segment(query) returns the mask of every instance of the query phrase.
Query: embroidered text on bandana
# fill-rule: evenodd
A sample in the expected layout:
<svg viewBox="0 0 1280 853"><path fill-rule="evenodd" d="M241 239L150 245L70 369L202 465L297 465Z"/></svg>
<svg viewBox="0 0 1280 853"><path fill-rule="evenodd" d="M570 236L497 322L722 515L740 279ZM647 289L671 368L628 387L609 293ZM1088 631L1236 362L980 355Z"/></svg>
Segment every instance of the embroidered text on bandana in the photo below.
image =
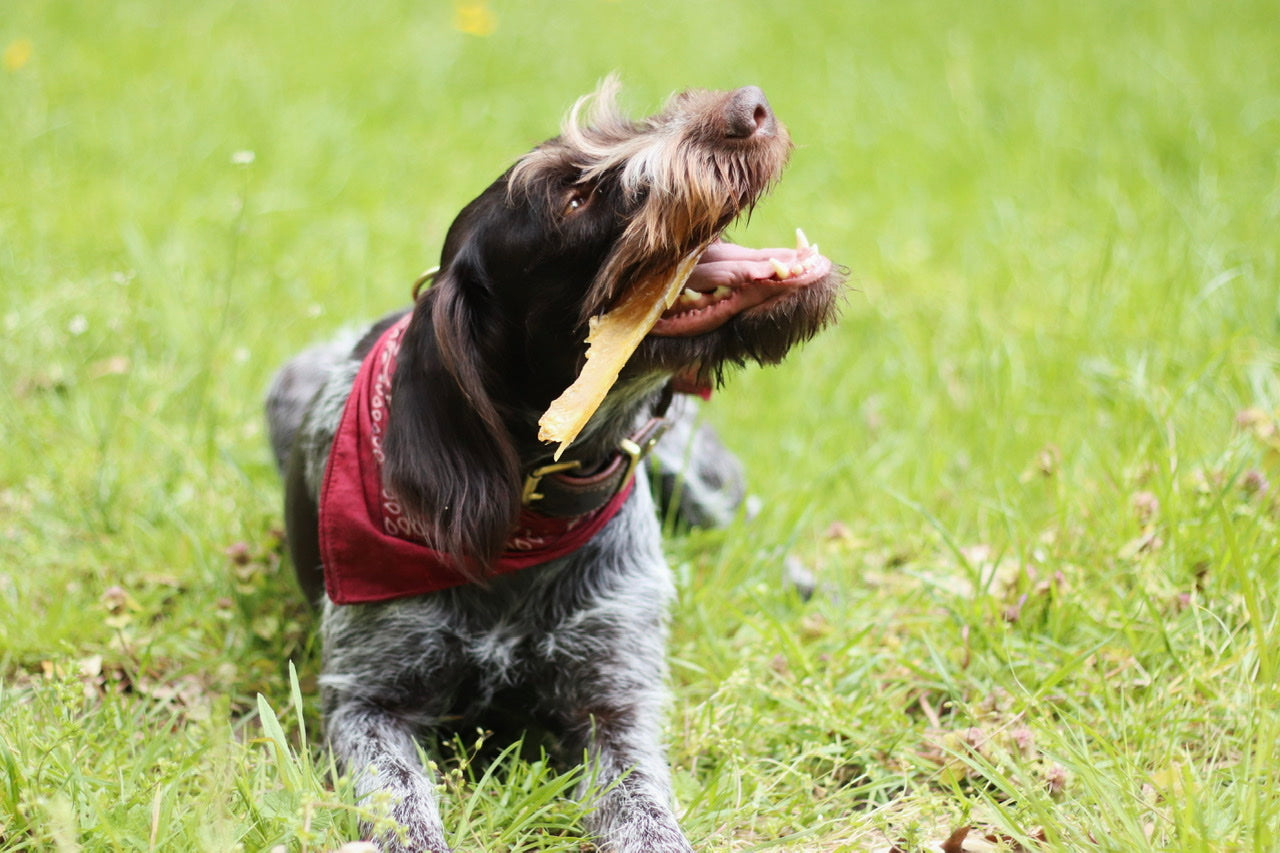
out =
<svg viewBox="0 0 1280 853"><path fill-rule="evenodd" d="M411 315L407 315L384 332L363 361L343 413L326 468L319 509L320 546L327 596L336 604L366 603L427 593L467 583L468 579L458 572L449 556L429 546L429 533L421 523L404 513L397 499L382 486L383 442L390 410L392 378L400 345ZM582 546L618 512L635 483L627 483L610 502L597 511L574 518L551 518L526 510L521 513L517 527L492 570L496 574L508 573L562 557Z"/></svg>

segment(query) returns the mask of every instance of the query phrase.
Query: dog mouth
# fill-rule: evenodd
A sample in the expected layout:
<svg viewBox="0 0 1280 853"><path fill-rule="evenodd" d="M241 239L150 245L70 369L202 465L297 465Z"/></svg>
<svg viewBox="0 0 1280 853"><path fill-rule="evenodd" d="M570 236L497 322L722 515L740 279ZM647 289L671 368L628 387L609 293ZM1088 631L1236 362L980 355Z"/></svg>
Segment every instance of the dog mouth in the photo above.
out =
<svg viewBox="0 0 1280 853"><path fill-rule="evenodd" d="M701 256L677 299L662 315L649 333L650 337L690 337L712 332L742 313L778 300L823 280L832 273L833 265L797 228L796 247L754 249L718 240L710 245Z"/></svg>

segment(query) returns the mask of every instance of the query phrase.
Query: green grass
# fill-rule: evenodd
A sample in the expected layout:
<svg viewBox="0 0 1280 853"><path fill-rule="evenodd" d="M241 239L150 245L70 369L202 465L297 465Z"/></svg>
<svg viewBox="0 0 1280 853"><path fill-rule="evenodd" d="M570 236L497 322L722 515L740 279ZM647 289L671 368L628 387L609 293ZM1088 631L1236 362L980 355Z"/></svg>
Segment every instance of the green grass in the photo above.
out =
<svg viewBox="0 0 1280 853"><path fill-rule="evenodd" d="M265 449L259 402L271 370L289 354L340 326L405 303L415 274L434 261L450 217L524 149L553 133L571 100L616 68L638 113L680 87L761 84L800 145L786 179L737 238L776 245L798 224L853 275L842 323L778 369L747 371L716 398L710 415L745 461L762 509L755 520L669 542L681 594L673 621L671 755L686 828L700 850L922 850L959 828L1058 849L1280 850L1280 505L1280 21L1271 2L822 3L497 2L492 34L464 35L448 3L10 2L0 18L0 850L329 850L354 837L363 812L317 747L312 628L279 557L279 488ZM483 768L464 746L442 762L446 818L461 850L579 850L581 810L564 796L576 777L510 754ZM780 582L788 560L816 574L823 592L806 604Z"/></svg>

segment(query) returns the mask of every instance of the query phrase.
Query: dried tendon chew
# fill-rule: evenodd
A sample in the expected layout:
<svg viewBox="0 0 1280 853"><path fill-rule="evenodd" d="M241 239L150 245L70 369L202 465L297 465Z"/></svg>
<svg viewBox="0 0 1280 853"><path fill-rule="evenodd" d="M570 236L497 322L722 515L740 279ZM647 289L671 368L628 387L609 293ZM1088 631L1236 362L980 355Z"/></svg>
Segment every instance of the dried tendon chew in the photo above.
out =
<svg viewBox="0 0 1280 853"><path fill-rule="evenodd" d="M576 380L549 407L539 421L539 441L560 443L553 457L558 460L565 449L576 437L598 408L628 359L665 311L674 303L692 273L704 247L700 248L680 261L671 280L653 279L641 282L631 289L613 309L598 318L592 318L587 339L586 363Z"/></svg>

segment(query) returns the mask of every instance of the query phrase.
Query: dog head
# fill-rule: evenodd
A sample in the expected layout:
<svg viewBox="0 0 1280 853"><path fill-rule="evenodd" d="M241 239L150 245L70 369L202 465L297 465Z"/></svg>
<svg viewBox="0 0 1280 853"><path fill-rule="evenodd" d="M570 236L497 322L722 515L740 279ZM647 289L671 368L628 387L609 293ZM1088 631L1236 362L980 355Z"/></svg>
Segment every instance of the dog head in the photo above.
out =
<svg viewBox="0 0 1280 853"><path fill-rule="evenodd" d="M635 404L676 375L703 384L719 380L723 367L751 360L772 363L831 320L841 277L815 247L753 250L720 241L719 235L735 218L749 210L779 177L792 149L789 137L759 88L749 87L729 92L691 91L674 96L662 112L638 122L625 117L615 108L616 82L611 79L573 108L560 134L527 154L459 214L448 232L435 284L419 299L400 354L385 447L387 487L435 532L438 546L478 573L498 555L518 516L521 469L550 453L535 440L537 415L572 382L582 364L588 319L606 311L637 281L670 275L690 252L703 252L681 296L642 343L573 451L587 460L600 459L636 413Z"/></svg>

